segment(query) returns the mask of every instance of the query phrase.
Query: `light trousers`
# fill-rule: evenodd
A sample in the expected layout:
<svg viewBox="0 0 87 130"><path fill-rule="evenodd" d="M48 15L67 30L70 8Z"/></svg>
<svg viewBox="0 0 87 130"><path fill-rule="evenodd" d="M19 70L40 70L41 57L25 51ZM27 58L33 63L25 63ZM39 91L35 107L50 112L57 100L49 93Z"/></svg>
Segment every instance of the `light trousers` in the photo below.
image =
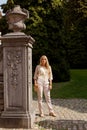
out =
<svg viewBox="0 0 87 130"><path fill-rule="evenodd" d="M52 107L50 93L49 84L48 80L38 79L37 81L38 85L38 89L37 93L38 97L38 105L40 113L41 115L43 112L43 105L42 107L43 94L43 92L46 100L46 101L49 111L49 112L53 112L53 108Z"/></svg>

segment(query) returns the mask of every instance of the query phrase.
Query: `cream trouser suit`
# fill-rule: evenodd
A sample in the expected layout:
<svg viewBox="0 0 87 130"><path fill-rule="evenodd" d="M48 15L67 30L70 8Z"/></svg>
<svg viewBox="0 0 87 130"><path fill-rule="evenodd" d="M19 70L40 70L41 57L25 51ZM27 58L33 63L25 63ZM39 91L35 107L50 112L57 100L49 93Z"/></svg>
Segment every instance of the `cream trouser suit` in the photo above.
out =
<svg viewBox="0 0 87 130"><path fill-rule="evenodd" d="M38 103L40 114L44 113L43 112L42 104L43 96L43 91L44 93L44 97L45 95L46 102L48 106L49 112L53 112L52 104L51 103L50 92L49 83L48 79L52 80L52 75L51 66L50 69L50 75L48 74L48 70L46 68L39 65L36 67L36 68L34 76L34 80L35 78L37 80L38 88L37 94L38 96Z"/></svg>
<svg viewBox="0 0 87 130"><path fill-rule="evenodd" d="M45 95L46 102L48 106L49 112L53 112L53 108L52 108L50 95L49 82L43 79L39 79L37 80L38 86L38 91L37 92L38 96L38 100L39 110L42 115L43 111L42 105L43 95L43 91L44 93L44 97Z"/></svg>

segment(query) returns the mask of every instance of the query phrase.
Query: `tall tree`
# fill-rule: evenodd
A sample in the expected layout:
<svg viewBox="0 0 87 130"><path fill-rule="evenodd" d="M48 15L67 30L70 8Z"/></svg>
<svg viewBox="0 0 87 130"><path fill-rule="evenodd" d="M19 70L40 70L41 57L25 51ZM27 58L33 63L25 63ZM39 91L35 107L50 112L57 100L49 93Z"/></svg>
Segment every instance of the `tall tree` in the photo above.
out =
<svg viewBox="0 0 87 130"><path fill-rule="evenodd" d="M62 16L63 12L62 8L62 4L60 0L35 0L37 1L32 0L28 0L22 1L18 0L14 0L14 5L18 4L21 5L22 8L26 8L30 13L30 19L28 20L26 20L27 29L25 31L27 35L30 35L35 38L36 42L33 49L33 71L38 61L39 57L44 54L48 56L49 59L53 69L54 79L54 81L66 81L70 79L69 68L67 61L66 54L66 52L63 46L62 33L61 33L63 21ZM6 11L6 6L11 7L7 4L8 5L4 6L4 11Z"/></svg>
<svg viewBox="0 0 87 130"><path fill-rule="evenodd" d="M87 50L86 52L87 46L86 42L87 40L87 2L86 2L83 0L70 0L68 3L64 2L63 3L63 27L62 31L63 41L64 46L67 53L68 60L70 64L71 67L74 68L87 68Z"/></svg>

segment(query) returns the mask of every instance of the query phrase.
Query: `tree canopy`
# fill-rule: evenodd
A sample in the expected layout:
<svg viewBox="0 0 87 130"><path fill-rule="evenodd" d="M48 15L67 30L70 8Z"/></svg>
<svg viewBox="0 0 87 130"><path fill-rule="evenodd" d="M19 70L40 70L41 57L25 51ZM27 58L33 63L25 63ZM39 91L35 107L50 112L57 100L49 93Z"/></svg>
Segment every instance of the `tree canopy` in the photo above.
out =
<svg viewBox="0 0 87 130"><path fill-rule="evenodd" d="M38 64L40 56L44 54L47 55L53 70L54 80L55 81L68 81L70 78L70 73L69 68L87 68L87 50L86 52L87 46L86 42L87 40L87 3L83 0L56 0L35 0L37 1L31 0L23 0L25 1L17 0L8 0L6 5L2 5L3 10L4 14L8 9L13 8L14 5L20 5L22 9L23 8L29 10L29 19L25 20L27 28L24 32L28 35L31 35L35 40L36 41L34 45L33 52L33 72L37 63ZM3 34L8 33L5 30L7 28L7 24L5 27L4 24L5 21L3 17L0 21L1 29L3 33Z"/></svg>

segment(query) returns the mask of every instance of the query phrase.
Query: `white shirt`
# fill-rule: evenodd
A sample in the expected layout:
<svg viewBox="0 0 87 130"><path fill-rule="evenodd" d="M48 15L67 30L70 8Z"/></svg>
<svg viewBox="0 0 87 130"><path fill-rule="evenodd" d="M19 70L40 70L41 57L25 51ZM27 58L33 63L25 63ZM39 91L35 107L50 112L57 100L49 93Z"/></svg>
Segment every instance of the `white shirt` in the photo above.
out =
<svg viewBox="0 0 87 130"><path fill-rule="evenodd" d="M37 79L35 80L39 79L48 80L52 80L53 78L51 67L50 65L49 67L49 71L46 67L39 65L37 65L35 71L34 75L34 79Z"/></svg>

